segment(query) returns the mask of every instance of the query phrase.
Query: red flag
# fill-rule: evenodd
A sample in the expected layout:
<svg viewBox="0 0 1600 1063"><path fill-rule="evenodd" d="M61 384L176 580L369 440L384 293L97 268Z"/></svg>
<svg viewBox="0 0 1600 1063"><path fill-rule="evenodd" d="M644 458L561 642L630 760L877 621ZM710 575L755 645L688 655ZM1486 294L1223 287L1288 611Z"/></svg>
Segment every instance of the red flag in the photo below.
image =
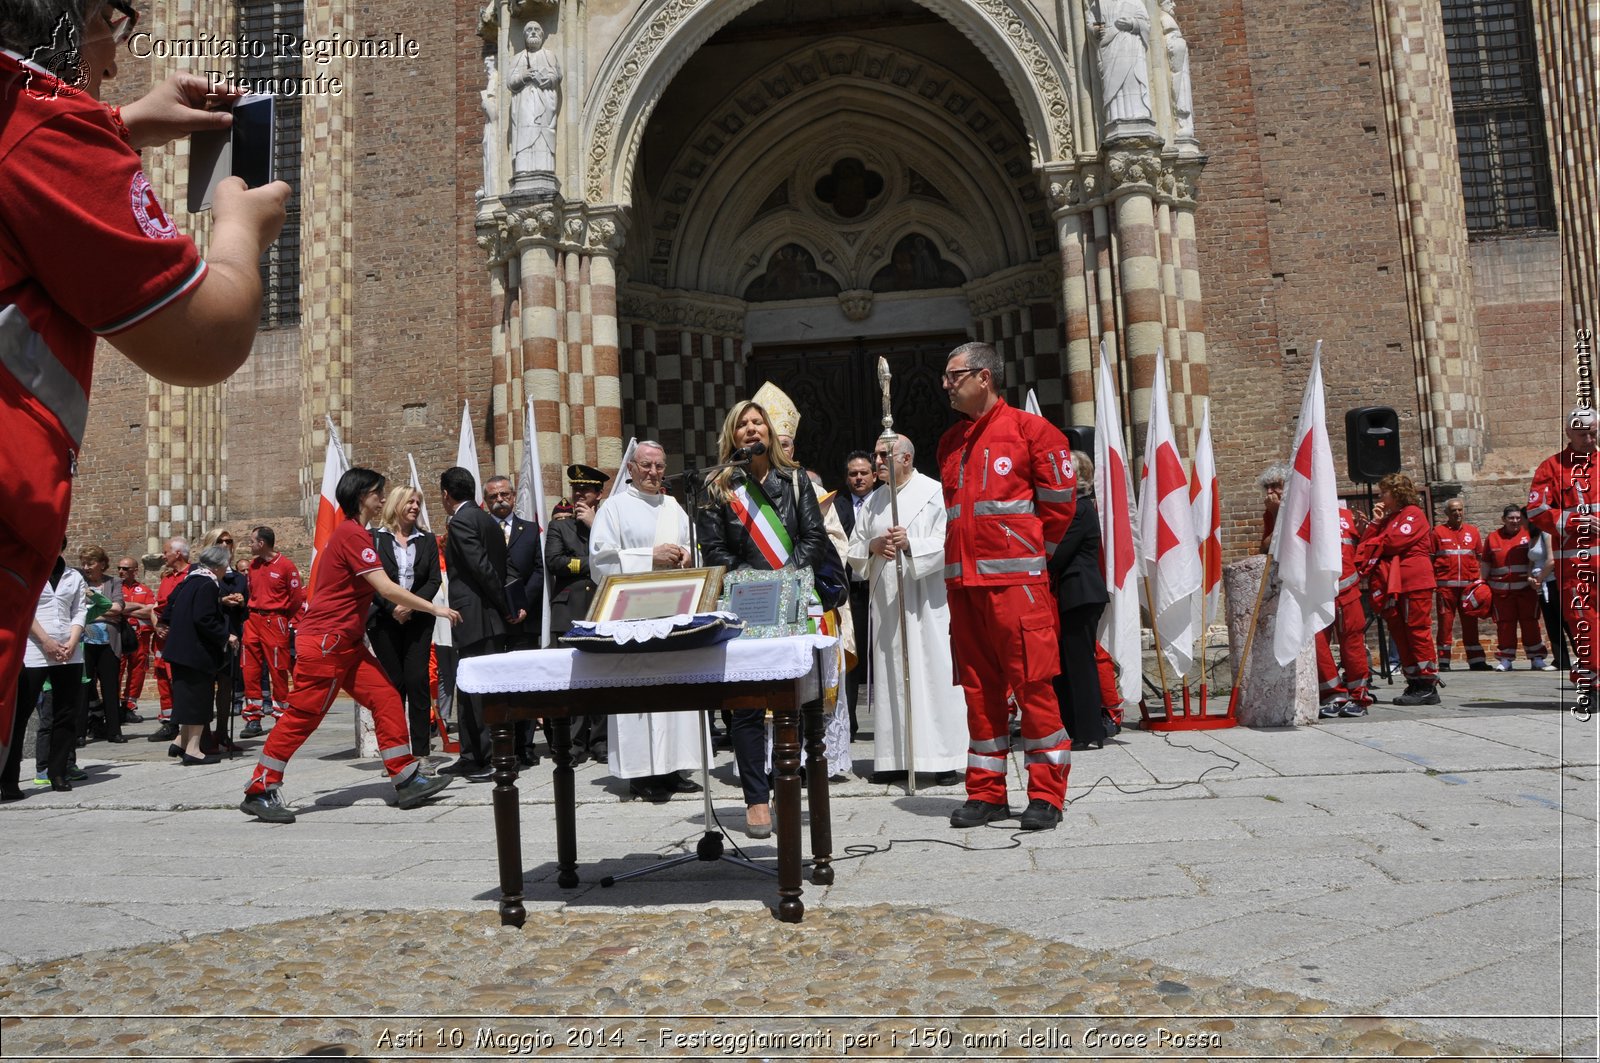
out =
<svg viewBox="0 0 1600 1063"><path fill-rule="evenodd" d="M330 416L327 420L328 440L321 491L318 506L309 574L306 583L305 601L309 604L316 581L318 561L322 550L336 527L345 517L336 500L335 491L340 478L350 467L336 429Z"/></svg>
<svg viewBox="0 0 1600 1063"><path fill-rule="evenodd" d="M1139 553L1158 647L1179 677L1187 673L1192 663L1196 635L1193 596L1200 591L1201 572L1188 491L1188 481L1176 445L1167 404L1166 370L1163 354L1158 347L1152 391L1149 424L1139 500Z"/></svg>

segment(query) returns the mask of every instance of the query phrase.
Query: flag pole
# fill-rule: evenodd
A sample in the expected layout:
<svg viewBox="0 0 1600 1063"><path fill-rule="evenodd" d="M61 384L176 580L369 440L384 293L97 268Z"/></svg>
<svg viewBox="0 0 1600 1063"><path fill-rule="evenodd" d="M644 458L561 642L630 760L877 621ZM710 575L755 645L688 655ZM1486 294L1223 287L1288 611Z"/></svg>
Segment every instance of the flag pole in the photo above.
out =
<svg viewBox="0 0 1600 1063"><path fill-rule="evenodd" d="M1247 629L1247 635L1230 694L1227 713L1230 717L1235 715L1257 627L1259 615L1267 587L1270 581L1273 561L1273 555L1269 546L1257 596Z"/></svg>
<svg viewBox="0 0 1600 1063"><path fill-rule="evenodd" d="M907 795L916 795L916 775L913 748L913 715L911 703L908 631L903 554L897 548L894 559L897 595L900 617L899 639L902 668L901 684L905 718L904 741L907 770ZM899 527L897 468L899 435L894 431L890 392L891 374L886 358L880 357L878 361L878 378L880 386L883 412L882 418L883 432L878 440L889 443L888 479L891 527Z"/></svg>

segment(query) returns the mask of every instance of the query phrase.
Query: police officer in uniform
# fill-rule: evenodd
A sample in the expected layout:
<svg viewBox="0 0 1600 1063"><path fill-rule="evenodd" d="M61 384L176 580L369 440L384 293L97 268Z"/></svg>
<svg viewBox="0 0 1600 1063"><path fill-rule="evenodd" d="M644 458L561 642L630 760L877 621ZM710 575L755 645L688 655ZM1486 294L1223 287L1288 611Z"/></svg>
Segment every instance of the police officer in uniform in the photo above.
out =
<svg viewBox="0 0 1600 1063"><path fill-rule="evenodd" d="M565 469L570 488L569 499L562 500L547 531L545 547L545 571L549 574L551 595L551 633L557 638L568 630L573 621L586 618L596 586L589 569L590 536L602 487L610 478L608 474L584 464L572 464ZM588 754L598 761L606 760L606 728L602 717L585 717L573 737L573 754L576 759ZM570 505L570 515L562 514Z"/></svg>

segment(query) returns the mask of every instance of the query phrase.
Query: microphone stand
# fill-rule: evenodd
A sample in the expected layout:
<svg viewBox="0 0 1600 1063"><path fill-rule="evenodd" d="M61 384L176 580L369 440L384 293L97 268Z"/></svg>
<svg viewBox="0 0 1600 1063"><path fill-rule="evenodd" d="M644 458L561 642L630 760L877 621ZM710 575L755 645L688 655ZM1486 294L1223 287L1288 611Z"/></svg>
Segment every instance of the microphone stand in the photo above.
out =
<svg viewBox="0 0 1600 1063"><path fill-rule="evenodd" d="M700 709L701 779L704 821L707 829L692 852L601 879L600 887L609 888L621 881L650 875L694 861L707 862L725 861L774 877L778 875L777 869L725 850L726 838L714 814L709 773L710 758L708 713ZM749 458L703 468L687 465L683 472L663 481L680 481L682 496L689 501L690 557L697 562L697 521L694 516L699 512L702 494L709 476L724 469L749 466Z"/></svg>

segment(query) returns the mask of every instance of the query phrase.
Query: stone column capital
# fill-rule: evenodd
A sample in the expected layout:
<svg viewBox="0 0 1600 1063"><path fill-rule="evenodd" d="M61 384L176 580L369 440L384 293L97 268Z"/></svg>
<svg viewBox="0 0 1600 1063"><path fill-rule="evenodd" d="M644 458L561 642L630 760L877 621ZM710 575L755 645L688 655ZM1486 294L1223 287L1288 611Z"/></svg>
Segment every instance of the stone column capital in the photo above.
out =
<svg viewBox="0 0 1600 1063"><path fill-rule="evenodd" d="M1118 197L1134 192L1155 193L1163 170L1160 140L1140 138L1121 141L1108 147L1105 153L1105 173L1111 186L1107 191Z"/></svg>

